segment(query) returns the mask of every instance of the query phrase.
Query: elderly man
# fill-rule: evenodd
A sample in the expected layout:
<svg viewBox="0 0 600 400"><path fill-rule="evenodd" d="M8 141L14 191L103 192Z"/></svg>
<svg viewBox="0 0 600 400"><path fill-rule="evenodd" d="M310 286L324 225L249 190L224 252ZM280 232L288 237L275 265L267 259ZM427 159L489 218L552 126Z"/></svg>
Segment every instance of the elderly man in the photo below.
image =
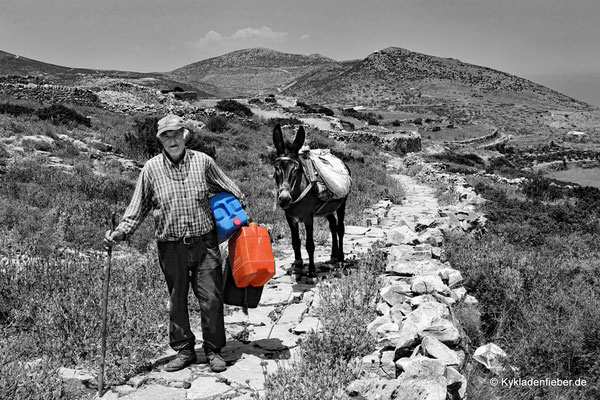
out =
<svg viewBox="0 0 600 400"><path fill-rule="evenodd" d="M187 129L183 119L174 115L169 115L159 120L157 136L163 147L163 152L147 161L138 179L134 194L121 222L114 231L106 233L104 242L108 247L128 237L138 228L151 210L154 217L160 266L165 276L170 297L170 323L169 330L170 346L178 352L177 356L164 367L165 371L178 371L196 361L195 338L190 328L187 299L190 283L201 309L201 324L203 335L203 346L211 369L216 372L224 371L227 365L219 353L225 345L225 338L222 293L222 280L221 259L215 227L208 201L210 196L222 191L230 192L243 203L243 195L235 183L223 173L212 158L203 153L185 148L184 133Z"/></svg>

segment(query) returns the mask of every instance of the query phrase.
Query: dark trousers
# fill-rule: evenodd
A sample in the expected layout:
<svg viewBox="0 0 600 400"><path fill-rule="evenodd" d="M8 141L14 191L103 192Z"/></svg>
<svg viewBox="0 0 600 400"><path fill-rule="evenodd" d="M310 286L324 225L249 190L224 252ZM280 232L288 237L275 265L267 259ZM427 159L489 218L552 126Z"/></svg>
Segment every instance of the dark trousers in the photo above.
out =
<svg viewBox="0 0 600 400"><path fill-rule="evenodd" d="M181 241L173 242L158 242L159 262L167 283L170 299L170 314L169 337L171 348L176 351L194 349L195 343L195 337L191 331L188 310L188 293L190 284L195 295L199 301L201 312L201 325L203 336L203 348L218 350L225 346L225 335L223 309L221 257L216 234L214 230L187 244Z"/></svg>

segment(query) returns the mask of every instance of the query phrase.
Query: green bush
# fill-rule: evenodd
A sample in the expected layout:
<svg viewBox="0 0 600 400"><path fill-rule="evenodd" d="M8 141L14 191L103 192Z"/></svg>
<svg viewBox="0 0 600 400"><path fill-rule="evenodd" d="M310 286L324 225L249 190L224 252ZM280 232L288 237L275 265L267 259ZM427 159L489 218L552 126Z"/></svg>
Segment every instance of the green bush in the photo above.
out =
<svg viewBox="0 0 600 400"><path fill-rule="evenodd" d="M206 128L210 130L211 132L220 133L226 131L228 128L228 119L222 116L212 116L207 120L206 124Z"/></svg>
<svg viewBox="0 0 600 400"><path fill-rule="evenodd" d="M158 154L162 151L162 146L156 135L158 130L157 126L158 118L154 116L145 116L134 119L134 132L125 132L125 141L129 148L130 152L136 153L141 153L146 160Z"/></svg>
<svg viewBox="0 0 600 400"><path fill-rule="evenodd" d="M59 124L70 125L68 124L83 125L91 128L91 123L90 119L80 114L74 110L63 105L55 104L48 107L43 108L36 111L38 118L42 120L50 120L54 124L58 125Z"/></svg>
<svg viewBox="0 0 600 400"><path fill-rule="evenodd" d="M295 117L274 117L276 118L271 118L267 120L267 125L268 125L272 127L276 126L278 124L282 126L287 125L301 125L305 124L302 121Z"/></svg>
<svg viewBox="0 0 600 400"><path fill-rule="evenodd" d="M344 390L349 383L360 376L360 359L374 350L375 344L374 338L366 333L366 327L375 314L375 306L382 283L379 276L384 271L385 259L383 253L369 253L365 260L359 263L356 269L352 269L339 277L320 284L318 294L321 298L320 305L316 311L322 326L322 332L308 334L300 344L300 359L285 363L279 363L277 371L266 376L265 399L322 399L326 400L344 398Z"/></svg>
<svg viewBox="0 0 600 400"><path fill-rule="evenodd" d="M215 105L218 110L230 112L243 117L251 117L253 114L251 110L247 106L236 101L231 99L225 99L220 101Z"/></svg>
<svg viewBox="0 0 600 400"><path fill-rule="evenodd" d="M324 106L317 104L308 105L308 104L301 101L297 101L296 105L301 108L302 108L305 113L320 113L328 116L332 116L335 114L334 111Z"/></svg>
<svg viewBox="0 0 600 400"><path fill-rule="evenodd" d="M30 107L14 104L6 103L2 103L0 106L0 113L13 115L14 116L27 115L31 115L35 113L34 109Z"/></svg>
<svg viewBox="0 0 600 400"><path fill-rule="evenodd" d="M0 286L4 288L3 294L10 302L10 310L6 322L0 326L3 337L11 337L16 341L11 345L18 348L21 360L32 360L42 357L52 358L52 366L78 365L92 371L96 368L100 349L101 304L105 256L89 256L85 258L64 255L59 258L33 259L10 264L0 274ZM158 344L163 345L166 334L165 324L167 291L156 259L144 256L120 258L113 257L109 303L107 347L107 384L122 383L141 368L147 367L147 360L158 355Z"/></svg>

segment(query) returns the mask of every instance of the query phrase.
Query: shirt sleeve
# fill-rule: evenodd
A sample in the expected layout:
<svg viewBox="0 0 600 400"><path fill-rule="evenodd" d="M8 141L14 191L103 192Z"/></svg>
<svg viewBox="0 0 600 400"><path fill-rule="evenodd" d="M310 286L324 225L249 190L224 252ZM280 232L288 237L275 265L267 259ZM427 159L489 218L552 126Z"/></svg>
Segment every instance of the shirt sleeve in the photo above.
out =
<svg viewBox="0 0 600 400"><path fill-rule="evenodd" d="M130 202L123 216L122 220L115 230L122 232L127 239L131 235L132 235L145 219L152 207L152 189L147 169L143 168L138 179L134 193Z"/></svg>
<svg viewBox="0 0 600 400"><path fill-rule="evenodd" d="M222 191L230 193L236 197L240 202L242 206L245 206L245 197L239 188L218 166L212 158L209 158L206 172L207 182L211 191L215 194Z"/></svg>

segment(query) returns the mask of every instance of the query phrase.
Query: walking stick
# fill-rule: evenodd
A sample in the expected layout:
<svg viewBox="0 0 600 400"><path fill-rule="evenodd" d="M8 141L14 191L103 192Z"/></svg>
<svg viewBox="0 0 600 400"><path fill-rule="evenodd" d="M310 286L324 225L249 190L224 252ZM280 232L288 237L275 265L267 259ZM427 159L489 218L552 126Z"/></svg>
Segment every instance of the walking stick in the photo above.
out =
<svg viewBox="0 0 600 400"><path fill-rule="evenodd" d="M112 253L112 247L107 247L107 261L105 267L105 277L103 287L102 312L101 343L101 360L99 373L98 390L98 397L103 397L104 374L105 362L107 327L107 315L110 273ZM115 222L116 216L113 211L111 218L111 234L115 228Z"/></svg>

